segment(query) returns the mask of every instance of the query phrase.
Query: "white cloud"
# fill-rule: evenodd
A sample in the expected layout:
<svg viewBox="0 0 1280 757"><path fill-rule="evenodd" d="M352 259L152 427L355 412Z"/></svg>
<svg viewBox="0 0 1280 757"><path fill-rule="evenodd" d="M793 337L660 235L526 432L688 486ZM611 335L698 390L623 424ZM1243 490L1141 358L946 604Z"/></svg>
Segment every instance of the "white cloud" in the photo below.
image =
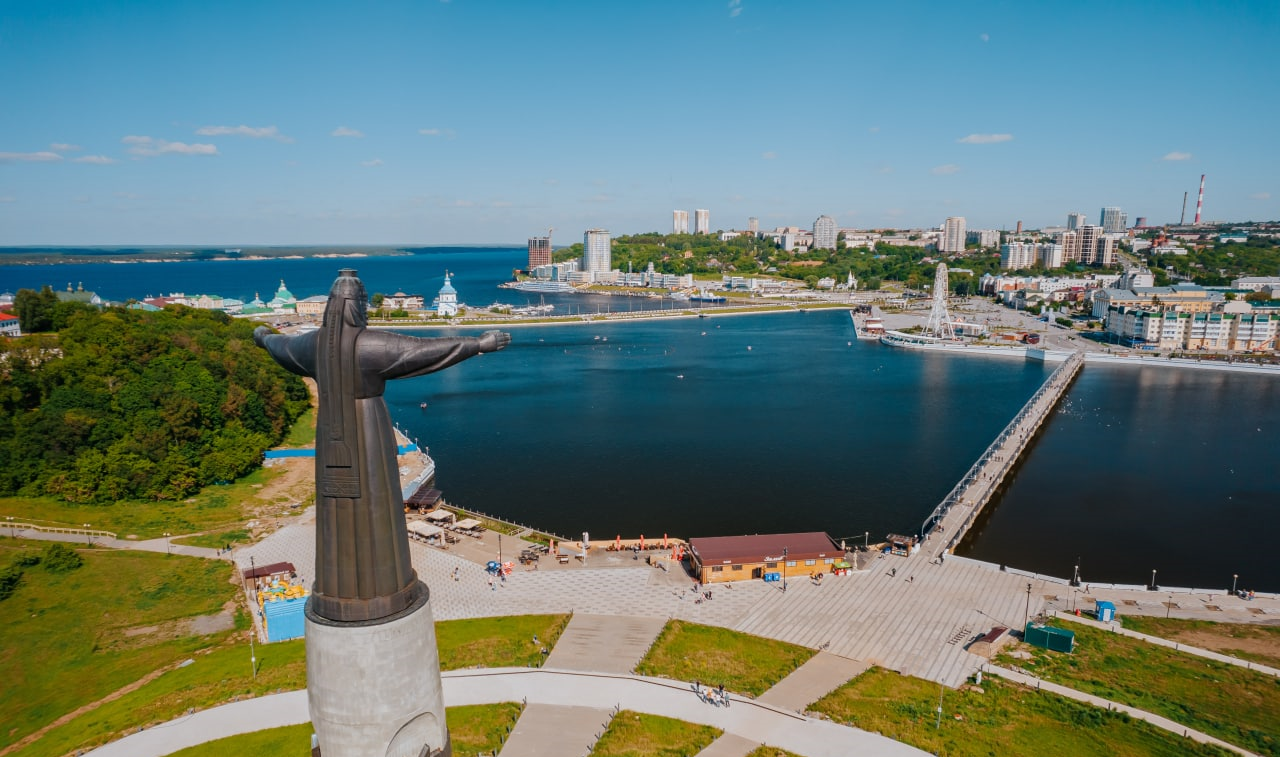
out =
<svg viewBox="0 0 1280 757"><path fill-rule="evenodd" d="M957 173L961 170L959 165L954 164L944 164L931 169L931 173L935 175L949 175Z"/></svg>
<svg viewBox="0 0 1280 757"><path fill-rule="evenodd" d="M376 158L371 160L361 162L361 165L367 167L373 167L380 166L384 165L384 161L380 158Z"/></svg>
<svg viewBox="0 0 1280 757"><path fill-rule="evenodd" d="M344 137L363 138L364 134L358 130L349 128L344 126L340 126L330 133L332 137Z"/></svg>
<svg viewBox="0 0 1280 757"><path fill-rule="evenodd" d="M990 38L989 34L985 33L981 33L983 34L980 34L980 40L985 43L989 42Z"/></svg>
<svg viewBox="0 0 1280 757"><path fill-rule="evenodd" d="M205 126L197 129L196 134L203 136L241 136L258 139L271 139L287 143L294 142L292 138L279 133L277 126L257 127L251 127L244 125L238 126Z"/></svg>
<svg viewBox="0 0 1280 757"><path fill-rule="evenodd" d="M1007 142L1013 140L1013 135L1009 134L980 134L974 133L957 140L959 143L970 144L990 144Z"/></svg>
<svg viewBox="0 0 1280 757"><path fill-rule="evenodd" d="M77 145L66 143L53 143L49 145L53 151L60 152L72 152L82 149L79 145Z"/></svg>
<svg viewBox="0 0 1280 757"><path fill-rule="evenodd" d="M172 142L147 136L129 135L121 139L123 143L133 145L128 151L133 155L147 157L163 154L214 155L218 154L216 146L211 144Z"/></svg>
<svg viewBox="0 0 1280 757"><path fill-rule="evenodd" d="M1252 194L1250 196L1251 199L1260 200L1269 200L1271 197L1271 193L1266 191Z"/></svg>
<svg viewBox="0 0 1280 757"><path fill-rule="evenodd" d="M728 5L730 17L736 17L742 13L742 0L729 0Z"/></svg>
<svg viewBox="0 0 1280 757"><path fill-rule="evenodd" d="M776 153L772 151L766 151L761 154L761 157L766 160L772 160L777 157Z"/></svg>
<svg viewBox="0 0 1280 757"><path fill-rule="evenodd" d="M50 162L61 161L64 157L54 152L44 151L27 153L0 152L0 163L25 162Z"/></svg>
<svg viewBox="0 0 1280 757"><path fill-rule="evenodd" d="M1170 152L1163 156L1162 161L1184 161L1192 159L1192 154L1188 152L1184 152L1174 151L1175 152Z"/></svg>
<svg viewBox="0 0 1280 757"><path fill-rule="evenodd" d="M112 164L117 162L116 160L107 156L99 155L87 155L80 157L74 158L72 162L102 165Z"/></svg>
<svg viewBox="0 0 1280 757"><path fill-rule="evenodd" d="M440 137L445 137L451 139L455 136L455 132L451 129L433 128L424 128L418 130L418 133L425 136Z"/></svg>

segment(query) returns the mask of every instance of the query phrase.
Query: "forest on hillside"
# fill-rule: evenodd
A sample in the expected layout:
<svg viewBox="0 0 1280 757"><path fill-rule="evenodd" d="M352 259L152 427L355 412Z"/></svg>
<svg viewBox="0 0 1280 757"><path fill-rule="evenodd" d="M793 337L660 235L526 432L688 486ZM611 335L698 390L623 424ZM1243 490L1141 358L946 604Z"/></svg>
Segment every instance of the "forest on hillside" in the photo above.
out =
<svg viewBox="0 0 1280 757"><path fill-rule="evenodd" d="M263 450L279 443L293 422L310 404L303 381L279 367L252 339L252 322L233 319L223 313L175 307L158 312L113 308L102 310L82 306L61 310L47 321L52 330L0 342L0 495L51 495L71 502L104 503L130 499L173 500L188 496L208 484L234 480L259 466Z"/></svg>

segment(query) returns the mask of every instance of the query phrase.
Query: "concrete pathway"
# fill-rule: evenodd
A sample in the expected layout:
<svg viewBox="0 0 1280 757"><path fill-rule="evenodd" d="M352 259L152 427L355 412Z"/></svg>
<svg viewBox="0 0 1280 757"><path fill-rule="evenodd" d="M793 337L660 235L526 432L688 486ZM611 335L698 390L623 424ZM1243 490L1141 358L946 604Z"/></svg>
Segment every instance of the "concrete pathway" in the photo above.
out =
<svg viewBox="0 0 1280 757"><path fill-rule="evenodd" d="M817 654L761 695L758 701L778 707L796 711L800 711L871 667L866 663L822 651Z"/></svg>
<svg viewBox="0 0 1280 757"><path fill-rule="evenodd" d="M500 752L498 757L587 757L607 727L614 714L613 710L590 707L528 704Z"/></svg>
<svg viewBox="0 0 1280 757"><path fill-rule="evenodd" d="M546 660L545 667L558 669L627 674L631 673L650 648L665 624L662 618L575 614Z"/></svg>
<svg viewBox="0 0 1280 757"><path fill-rule="evenodd" d="M762 745L759 743L731 733L724 733L699 753L696 757L745 757Z"/></svg>
<svg viewBox="0 0 1280 757"><path fill-rule="evenodd" d="M806 757L907 757L926 753L885 737L817 719L810 719L760 702L734 697L730 707L718 707L701 702L686 684L660 679L632 676L595 674L544 669L510 668L502 669L454 671L443 673L445 701L451 706L510 702L596 709L603 705L713 726L757 744L770 744ZM195 713L128 736L89 753L93 757L162 757L189 746L246 732L308 722L306 691L298 691L246 700Z"/></svg>
<svg viewBox="0 0 1280 757"><path fill-rule="evenodd" d="M1045 691L1098 707L1126 713L1136 719L1142 720L1169 732L1189 738L1200 743L1211 744L1238 754L1255 757L1254 753L1158 715L1037 678L1019 671L987 664L981 667L984 672L1039 690Z"/></svg>
<svg viewBox="0 0 1280 757"><path fill-rule="evenodd" d="M174 540L197 534L175 535L169 539L163 538L144 540L119 539L109 532L73 529L52 529L28 523L0 524L0 534L18 538L46 541L56 541L75 545L160 552L213 559L230 559L230 555L215 549L178 544Z"/></svg>

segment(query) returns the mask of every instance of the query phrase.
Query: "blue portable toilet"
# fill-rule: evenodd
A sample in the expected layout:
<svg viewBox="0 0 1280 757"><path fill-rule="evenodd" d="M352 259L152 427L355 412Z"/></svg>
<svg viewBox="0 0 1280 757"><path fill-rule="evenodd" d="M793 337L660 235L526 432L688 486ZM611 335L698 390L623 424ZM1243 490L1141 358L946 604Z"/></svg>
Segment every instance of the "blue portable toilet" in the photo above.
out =
<svg viewBox="0 0 1280 757"><path fill-rule="evenodd" d="M1097 620L1103 622L1109 622L1114 620L1116 608L1112 602L1106 601L1096 601L1096 612Z"/></svg>
<svg viewBox="0 0 1280 757"><path fill-rule="evenodd" d="M266 625L267 638L270 643L304 636L304 609L308 597L297 597L291 599L266 602L263 607L264 621Z"/></svg>

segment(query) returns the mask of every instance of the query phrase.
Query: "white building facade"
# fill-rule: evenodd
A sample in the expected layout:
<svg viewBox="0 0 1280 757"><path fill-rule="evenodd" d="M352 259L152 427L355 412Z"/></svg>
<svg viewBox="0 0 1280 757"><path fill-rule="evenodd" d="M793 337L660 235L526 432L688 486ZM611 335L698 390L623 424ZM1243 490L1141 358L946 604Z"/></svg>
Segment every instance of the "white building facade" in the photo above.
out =
<svg viewBox="0 0 1280 757"><path fill-rule="evenodd" d="M709 210L705 209L695 209L695 223L694 234L706 234L710 232L709 214Z"/></svg>
<svg viewBox="0 0 1280 757"><path fill-rule="evenodd" d="M837 245L837 238L838 228L835 219L826 215L821 215L813 223L813 249L835 249Z"/></svg>
<svg viewBox="0 0 1280 757"><path fill-rule="evenodd" d="M965 217L948 217L944 223L942 236L938 251L944 253L959 253L964 251L966 239L965 222Z"/></svg>

